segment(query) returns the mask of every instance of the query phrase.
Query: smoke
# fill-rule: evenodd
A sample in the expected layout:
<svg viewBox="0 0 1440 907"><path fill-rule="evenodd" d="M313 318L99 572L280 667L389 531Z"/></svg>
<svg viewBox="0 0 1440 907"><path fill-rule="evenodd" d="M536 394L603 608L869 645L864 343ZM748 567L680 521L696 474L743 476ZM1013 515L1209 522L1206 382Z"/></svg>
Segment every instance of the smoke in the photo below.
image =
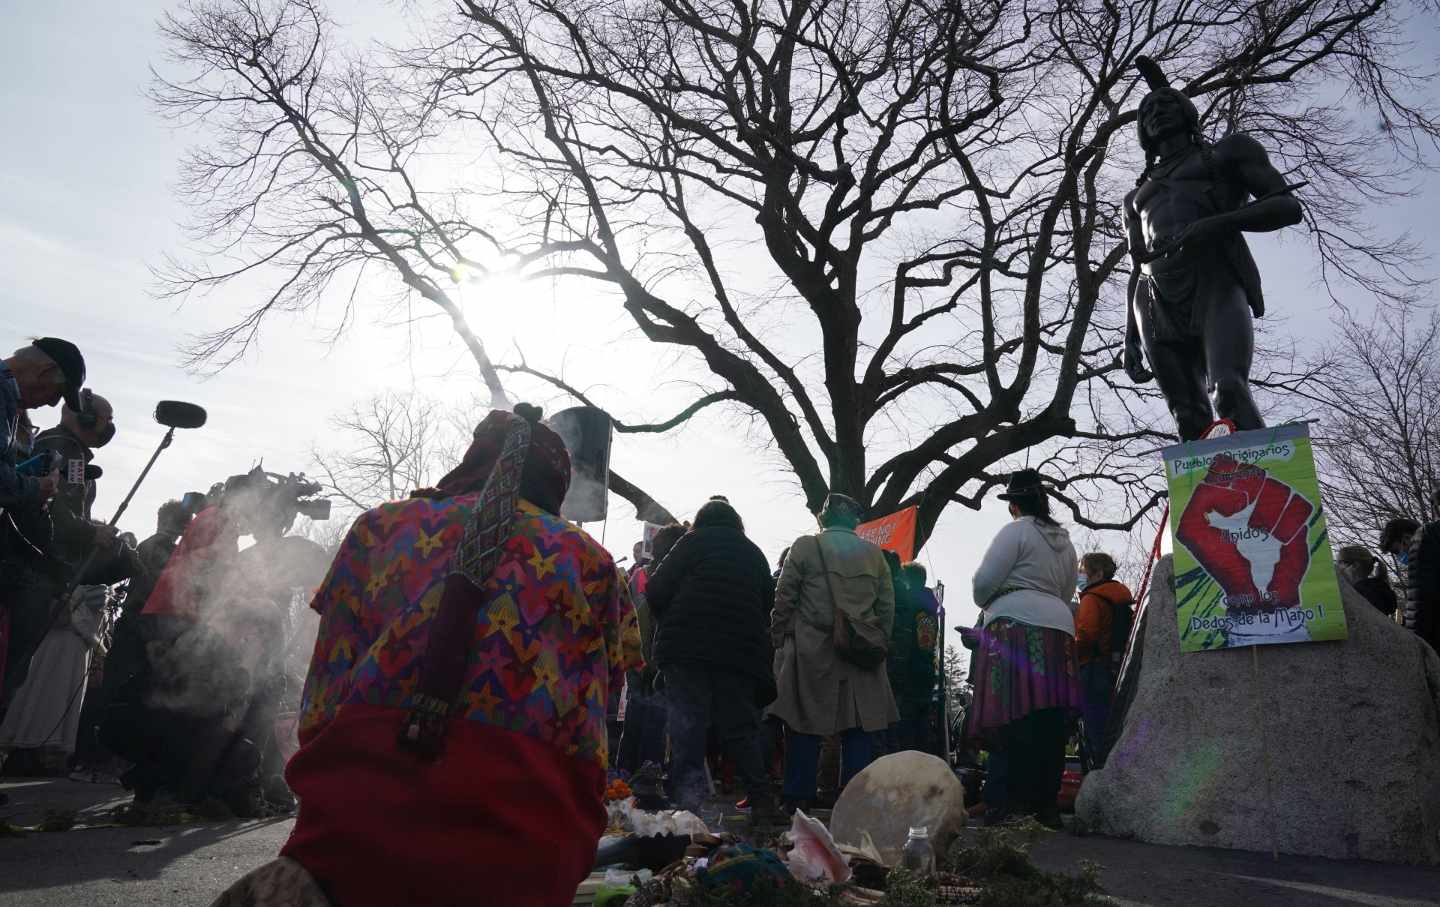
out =
<svg viewBox="0 0 1440 907"><path fill-rule="evenodd" d="M608 489L606 483L592 475L572 469L572 477L570 486L561 509L562 515L577 522L603 520L607 512L607 501Z"/></svg>
<svg viewBox="0 0 1440 907"><path fill-rule="evenodd" d="M548 420L549 425L563 441L569 453L571 462L571 480L569 490L561 508L561 516L576 522L604 521L607 515L607 496L612 428L611 418L601 410L591 407L575 407L557 413Z"/></svg>
<svg viewBox="0 0 1440 907"><path fill-rule="evenodd" d="M675 691L667 691L660 703L667 711L667 730L672 741L686 741L680 747L689 757L686 761L691 764L672 764L671 778L673 800L683 808L702 803L712 792L705 762L705 749L704 742L707 738L708 718L693 708L676 708L670 698Z"/></svg>
<svg viewBox="0 0 1440 907"><path fill-rule="evenodd" d="M210 563L191 574L189 588L198 605L194 619L174 618L180 632L147 645L156 681L147 700L151 706L198 717L218 717L244 709L255 696L263 693L282 701L282 707L296 708L320 621L308 608L309 594L328 569L330 557L320 545L298 536L263 538L238 553L218 552Z"/></svg>

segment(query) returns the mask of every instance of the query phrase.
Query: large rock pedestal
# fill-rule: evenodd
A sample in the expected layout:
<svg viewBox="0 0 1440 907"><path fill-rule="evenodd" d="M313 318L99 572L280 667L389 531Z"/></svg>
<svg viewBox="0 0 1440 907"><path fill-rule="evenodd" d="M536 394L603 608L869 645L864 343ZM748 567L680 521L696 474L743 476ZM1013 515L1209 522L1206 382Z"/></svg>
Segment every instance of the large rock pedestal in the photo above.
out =
<svg viewBox="0 0 1440 907"><path fill-rule="evenodd" d="M1077 802L1077 815L1094 831L1164 844L1214 846L1248 850L1413 863L1440 863L1440 658L1411 633L1384 617L1341 580L1349 638L1341 642L1263 646L1255 653L1246 648L1184 654L1180 653L1171 558L1158 563L1143 634L1143 661L1124 728L1104 768L1087 776Z"/></svg>

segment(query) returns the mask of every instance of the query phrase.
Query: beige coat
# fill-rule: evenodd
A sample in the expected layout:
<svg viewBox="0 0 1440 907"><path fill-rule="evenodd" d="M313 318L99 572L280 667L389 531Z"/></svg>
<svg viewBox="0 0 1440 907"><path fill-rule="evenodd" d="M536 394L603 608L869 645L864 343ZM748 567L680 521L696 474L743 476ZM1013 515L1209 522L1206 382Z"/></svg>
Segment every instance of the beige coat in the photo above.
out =
<svg viewBox="0 0 1440 907"><path fill-rule="evenodd" d="M899 718L884 662L868 671L839 658L833 643L834 608L822 570L817 542L824 547L824 554L839 605L868 639L889 640L894 618L895 600L890 574L881 549L845 529L828 529L818 536L804 536L793 544L777 586L771 629L774 647L778 697L768 710L798 734L828 735L858 727L870 732L883 731Z"/></svg>

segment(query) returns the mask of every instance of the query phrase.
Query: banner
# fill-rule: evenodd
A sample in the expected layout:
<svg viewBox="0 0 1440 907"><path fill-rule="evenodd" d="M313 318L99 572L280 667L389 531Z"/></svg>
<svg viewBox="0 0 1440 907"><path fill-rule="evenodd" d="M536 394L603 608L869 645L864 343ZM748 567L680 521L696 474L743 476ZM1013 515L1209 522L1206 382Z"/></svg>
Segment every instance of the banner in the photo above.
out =
<svg viewBox="0 0 1440 907"><path fill-rule="evenodd" d="M1177 609L1181 651L1190 652L1245 646L1345 639L1347 630L1323 512L1310 439L1306 425L1288 425L1173 446L1163 451L1170 492Z"/></svg>
<svg viewBox="0 0 1440 907"><path fill-rule="evenodd" d="M570 521L581 523L606 520L607 515L609 472L608 468L612 435L612 423L608 414L596 408L580 406L561 411L548 418L547 423L563 440L571 458L571 482L561 508L561 516Z"/></svg>
<svg viewBox="0 0 1440 907"><path fill-rule="evenodd" d="M915 552L915 542L918 512L918 506L912 506L896 513L859 525L856 530L857 535L885 549L895 552L905 563L913 560Z"/></svg>
<svg viewBox="0 0 1440 907"><path fill-rule="evenodd" d="M655 523L643 522L642 549L642 556L646 558L653 558L654 552L654 540L663 525Z"/></svg>

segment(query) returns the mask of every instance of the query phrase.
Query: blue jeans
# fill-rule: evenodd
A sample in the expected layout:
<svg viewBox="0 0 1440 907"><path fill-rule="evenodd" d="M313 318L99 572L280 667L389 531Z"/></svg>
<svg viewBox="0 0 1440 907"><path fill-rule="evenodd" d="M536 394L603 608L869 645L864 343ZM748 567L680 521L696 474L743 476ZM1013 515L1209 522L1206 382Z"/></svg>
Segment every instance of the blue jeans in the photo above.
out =
<svg viewBox="0 0 1440 907"><path fill-rule="evenodd" d="M787 758L783 790L786 801L814 801L817 797L817 779L822 736L801 734L791 730L787 736ZM875 759L878 748L875 735L857 728L841 732L841 789Z"/></svg>
<svg viewBox="0 0 1440 907"><path fill-rule="evenodd" d="M988 813L1003 813L1008 811L1010 803L1008 784L1008 754L1002 749L996 748L988 751L987 760L985 764L985 774L982 798Z"/></svg>

